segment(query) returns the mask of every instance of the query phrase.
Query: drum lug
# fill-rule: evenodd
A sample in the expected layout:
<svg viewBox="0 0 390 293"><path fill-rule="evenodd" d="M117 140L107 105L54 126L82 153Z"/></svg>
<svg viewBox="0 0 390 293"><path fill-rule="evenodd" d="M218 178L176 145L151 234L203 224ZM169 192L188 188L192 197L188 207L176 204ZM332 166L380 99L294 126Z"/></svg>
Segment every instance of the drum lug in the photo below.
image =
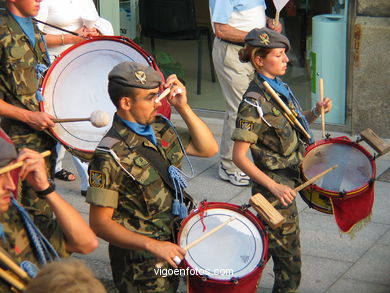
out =
<svg viewBox="0 0 390 293"><path fill-rule="evenodd" d="M239 278L231 278L231 282L235 284L238 284L239 280Z"/></svg>
<svg viewBox="0 0 390 293"><path fill-rule="evenodd" d="M346 194L348 193L344 190L343 190L339 192L340 198L340 199L344 199Z"/></svg>
<svg viewBox="0 0 390 293"><path fill-rule="evenodd" d="M249 204L244 204L240 206L240 210L244 212L250 207L252 206Z"/></svg>
<svg viewBox="0 0 390 293"><path fill-rule="evenodd" d="M207 275L202 275L201 279L203 280L201 281L207 282L209 278L208 277Z"/></svg>
<svg viewBox="0 0 390 293"><path fill-rule="evenodd" d="M330 133L326 133L325 138L326 140L330 139L331 134Z"/></svg>

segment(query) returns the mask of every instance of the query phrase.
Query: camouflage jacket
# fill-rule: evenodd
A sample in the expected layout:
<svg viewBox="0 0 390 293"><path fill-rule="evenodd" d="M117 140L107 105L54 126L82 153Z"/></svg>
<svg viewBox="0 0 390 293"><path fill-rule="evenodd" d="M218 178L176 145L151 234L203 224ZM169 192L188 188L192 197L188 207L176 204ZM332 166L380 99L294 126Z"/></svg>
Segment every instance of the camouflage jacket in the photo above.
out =
<svg viewBox="0 0 390 293"><path fill-rule="evenodd" d="M301 139L299 134L286 119L277 105L266 91L264 87L261 83L256 73L254 80L252 80L239 106L235 129L232 136L232 140L249 142L251 145L251 151L254 162L258 168L264 171L288 168L294 168L300 165L303 159L304 153L304 143ZM258 103L261 109L252 105ZM292 110L292 104L286 105Z"/></svg>
<svg viewBox="0 0 390 293"><path fill-rule="evenodd" d="M38 260L33 253L33 249L22 219L15 206L11 204L8 211L0 214L0 222L4 230L5 239L0 239L0 245L10 256L16 263L20 263L25 260L29 261L39 266ZM70 255L66 252L65 241L65 237L58 223L54 220L48 220L46 224L45 235L49 241L62 257ZM4 281L0 280L0 292L13 292Z"/></svg>
<svg viewBox="0 0 390 293"><path fill-rule="evenodd" d="M12 16L5 10L0 10L0 99L17 107L24 108L33 111L39 111L39 104L36 97L36 92L40 85L36 71L37 64L49 64L45 51L44 43L38 28L34 24L36 42L33 48L27 37ZM42 138L44 132L39 132L33 129L24 123L6 118L2 118L2 127L12 139L19 149L20 145L38 150L45 150L46 147L37 148L33 146L41 144L44 145L47 137ZM40 142L36 140L40 138Z"/></svg>
<svg viewBox="0 0 390 293"><path fill-rule="evenodd" d="M173 196L171 190L167 187L157 171L144 156L135 152L133 148L141 144L161 154L168 165L180 166L183 155L176 135L167 122L158 116L152 125L157 139L157 147L147 139L134 133L122 123L119 117L115 115L112 127L100 143L90 164L89 171L90 185L87 195L87 202L95 205L114 208L113 220L127 229L155 239L164 240L171 240L171 229L170 224L173 218L171 211ZM111 149L117 156L122 167L116 161L110 153L98 150L100 148ZM185 148L188 144L190 138L186 132L181 137Z"/></svg>

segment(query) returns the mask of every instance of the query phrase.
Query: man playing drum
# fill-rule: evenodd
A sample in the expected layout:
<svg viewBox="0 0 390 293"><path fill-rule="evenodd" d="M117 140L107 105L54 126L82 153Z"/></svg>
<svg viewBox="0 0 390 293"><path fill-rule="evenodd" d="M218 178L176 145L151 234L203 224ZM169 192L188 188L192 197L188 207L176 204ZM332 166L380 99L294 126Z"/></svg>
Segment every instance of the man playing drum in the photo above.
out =
<svg viewBox="0 0 390 293"><path fill-rule="evenodd" d="M32 21L31 17L37 15L40 7L40 0L6 0L6 10L0 10L0 108L1 124L6 133L11 137L17 149L28 148L41 152L51 149L52 155L46 159L46 165L49 171L49 177L53 178L52 171L55 161L55 141L43 130L54 126L53 116L39 111L39 103L42 99L40 91L40 77L48 66L48 58L43 37L36 26ZM46 217L51 217L52 213L46 202L39 199L32 188L24 181L22 186L23 192L22 203L26 206L35 208L34 214ZM41 220L41 216L35 220Z"/></svg>
<svg viewBox="0 0 390 293"><path fill-rule="evenodd" d="M0 175L0 238L1 248L7 252L13 261L19 264L30 273L34 273L30 265L26 267L25 260L37 266L43 265L50 260L42 248L42 241L36 241L40 238L38 229L29 221L26 210L12 198L17 185L11 176L11 165L14 161L23 163L19 173L20 178L26 180L42 199L46 201L56 216L56 220L45 218L46 222L42 221L40 226L45 228L43 232L59 256L67 256L70 252L89 253L97 248L98 242L96 236L79 213L55 191L49 182L42 155L29 149L24 149L18 154L13 144L0 128L0 166L1 170ZM16 292L1 278L0 279L0 292ZM5 263L2 257L2 268ZM3 167L9 169L4 171Z"/></svg>
<svg viewBox="0 0 390 293"><path fill-rule="evenodd" d="M164 171L174 166L180 167L185 150L188 154L203 157L210 157L218 152L218 144L206 124L188 106L186 89L175 75L168 76L164 88L171 88L167 98L170 103L182 117L189 130L178 136L170 121L156 114L157 109L161 106L161 102L156 100L162 80L160 74L152 68L135 62L123 62L114 67L109 74L108 89L111 100L117 109L111 128L102 140L96 150L89 169L90 186L88 190L86 199L90 204L90 225L97 235L109 242L109 252L114 281L120 292L175 292L178 285L178 276L164 277L156 275L157 268L177 267L175 263L183 259L186 251L173 243L171 223L174 218L172 204L176 193L168 185L162 171L157 165L169 166Z"/></svg>

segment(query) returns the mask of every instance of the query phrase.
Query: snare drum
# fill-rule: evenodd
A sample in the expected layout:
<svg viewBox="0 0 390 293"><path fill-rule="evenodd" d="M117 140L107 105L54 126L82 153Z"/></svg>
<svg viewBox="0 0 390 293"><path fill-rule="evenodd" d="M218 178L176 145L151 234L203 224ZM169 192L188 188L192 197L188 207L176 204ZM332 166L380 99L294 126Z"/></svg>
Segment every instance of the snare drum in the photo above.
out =
<svg viewBox="0 0 390 293"><path fill-rule="evenodd" d="M248 210L244 210L239 206L226 203L207 202L201 204L200 208L192 212L183 222L178 237L180 246L184 247L233 216L237 218L195 246L188 250L183 263L188 273L188 292L200 292L204 293L217 292L244 292L248 293L256 291L257 284L267 259L268 241L264 227L260 220Z"/></svg>
<svg viewBox="0 0 390 293"><path fill-rule="evenodd" d="M111 121L106 127L96 128L89 122L58 123L50 130L56 139L81 159L89 160L93 152L102 138L111 126L113 115L116 110L108 95L108 74L116 64L126 61L133 61L154 67L158 71L157 65L151 56L129 39L122 37L98 37L77 44L64 51L53 63L46 74L43 83L43 94L44 100L41 104L41 110L46 112L58 118L83 118L90 117L91 113L97 110L105 111L109 114ZM159 112L170 118L170 107L164 99Z"/></svg>
<svg viewBox="0 0 390 293"><path fill-rule="evenodd" d="M332 205L329 198L348 199L371 191L373 187L372 183L376 175L376 166L373 156L359 144L353 142L346 137L338 137L329 139L321 140L312 145L307 148L304 160L302 166L302 172L305 180L309 179L333 165L337 164L339 166L330 172L319 180L309 188L300 192L303 199L308 205L321 212L331 214L333 213Z"/></svg>

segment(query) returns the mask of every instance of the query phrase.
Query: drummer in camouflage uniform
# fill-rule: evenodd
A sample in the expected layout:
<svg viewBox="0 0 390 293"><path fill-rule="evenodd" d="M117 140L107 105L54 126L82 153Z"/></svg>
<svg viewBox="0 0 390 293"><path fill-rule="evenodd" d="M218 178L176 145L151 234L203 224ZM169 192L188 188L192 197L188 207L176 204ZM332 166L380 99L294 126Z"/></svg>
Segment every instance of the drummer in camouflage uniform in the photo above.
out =
<svg viewBox="0 0 390 293"><path fill-rule="evenodd" d="M162 102L155 102L162 80L160 74L151 67L132 62L124 62L114 67L109 75L109 95L117 109L112 126L97 148L89 168L90 184L86 199L90 204L90 225L97 235L109 242L109 253L114 281L120 292L175 292L178 285L178 276L165 277L156 274L160 264L162 268L177 267L176 262L182 260L186 251L173 243L171 224L173 220L172 205L175 195L166 175L168 167L180 167L184 155L183 150L192 155L206 157L216 154L218 147L215 139L206 124L196 116L187 103L186 90L174 74L168 77L163 87L171 89L167 99L182 117L189 130L179 135L182 142L182 148L178 137L169 120L155 114Z"/></svg>
<svg viewBox="0 0 390 293"><path fill-rule="evenodd" d="M41 227L44 227L43 233L56 251L60 257L68 256L70 252L89 253L97 247L98 243L97 238L86 222L78 212L55 191L48 181L44 160L40 154L34 151L28 149L24 149L18 154L14 146L11 141L0 128L0 168L7 167L15 160L24 162L23 166L20 170L19 175L30 183L31 188L37 191L40 197L55 211L56 219L51 219L45 218L47 221L41 223ZM25 210L15 201L12 198L16 188L17 184L11 176L11 171L0 172L0 245L17 264L27 261L39 267L49 260L47 254L43 252L42 246L36 243L38 238L36 234L31 232L34 225L26 219ZM0 277L0 292L4 293L9 292L16 292ZM30 268L27 272L31 272L31 266L23 265L22 268ZM8 269L4 267L2 262L2 268Z"/></svg>
<svg viewBox="0 0 390 293"><path fill-rule="evenodd" d="M51 149L52 155L45 160L51 179L56 156L55 149L55 141L43 130L54 126L52 115L39 111L39 102L42 98L39 90L41 85L39 77L48 65L48 59L43 38L37 27L32 21L31 17L38 14L40 0L6 0L6 10L0 10L0 108L1 124L6 133L10 136L19 151L26 147L40 152ZM23 182L23 192L22 203L33 210L35 215L42 215L46 217L51 217L52 213L45 201L40 200L26 182ZM37 216L37 220L42 218Z"/></svg>
<svg viewBox="0 0 390 293"><path fill-rule="evenodd" d="M261 193L271 203L277 202L275 208L286 218L286 222L280 227L276 229L267 228L269 238L268 255L273 258L275 278L273 292L298 292L301 275L301 262L298 213L295 200L296 193L293 189L300 184L300 176L299 167L303 159L306 141L301 133L294 128L283 115L283 111L265 89L263 82L267 81L278 94L287 106L298 114L297 119L309 134L308 124L315 120L323 107L326 113L330 111L332 104L330 99L325 99L323 103L318 102L311 111L302 112L299 103L287 85L277 77L285 74L289 60L285 53L290 47L288 39L284 36L267 28L251 30L246 38L246 45L240 52L240 61L245 62L251 61L256 71L255 77L248 88L239 107L235 130L232 137L234 142L233 160L240 169L252 178L252 194ZM253 162L248 159L246 155L249 148L252 154Z"/></svg>

